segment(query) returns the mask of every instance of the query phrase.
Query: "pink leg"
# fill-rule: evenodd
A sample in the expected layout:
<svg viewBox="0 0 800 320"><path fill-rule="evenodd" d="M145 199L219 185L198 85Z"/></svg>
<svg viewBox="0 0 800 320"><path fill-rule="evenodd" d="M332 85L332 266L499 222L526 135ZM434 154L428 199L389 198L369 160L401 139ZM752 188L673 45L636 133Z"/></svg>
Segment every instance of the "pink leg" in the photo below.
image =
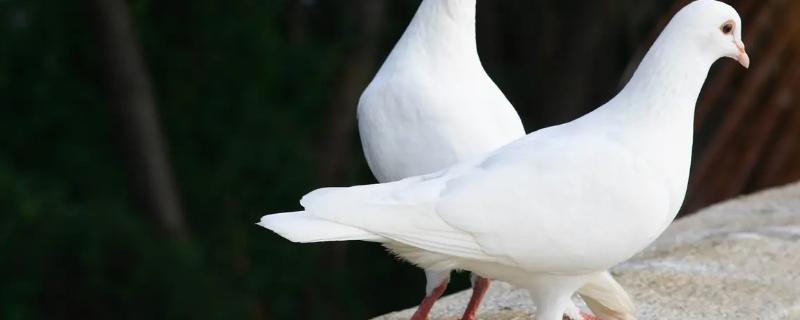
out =
<svg viewBox="0 0 800 320"><path fill-rule="evenodd" d="M581 320L600 320L599 318L593 315L585 313L581 313L583 319Z"/></svg>
<svg viewBox="0 0 800 320"><path fill-rule="evenodd" d="M448 285L448 281L443 281L440 285L433 290L430 294L423 299L418 308L410 320L427 320L429 314L434 304L438 299L444 292Z"/></svg>
<svg viewBox="0 0 800 320"><path fill-rule="evenodd" d="M593 315L581 312L582 319L572 319L570 318L566 315L563 316L563 320L600 320L599 318Z"/></svg>
<svg viewBox="0 0 800 320"><path fill-rule="evenodd" d="M490 285L489 279L478 276L475 276L473 286L473 292L467 307L463 315L462 320L477 320L477 312L481 302L483 299Z"/></svg>

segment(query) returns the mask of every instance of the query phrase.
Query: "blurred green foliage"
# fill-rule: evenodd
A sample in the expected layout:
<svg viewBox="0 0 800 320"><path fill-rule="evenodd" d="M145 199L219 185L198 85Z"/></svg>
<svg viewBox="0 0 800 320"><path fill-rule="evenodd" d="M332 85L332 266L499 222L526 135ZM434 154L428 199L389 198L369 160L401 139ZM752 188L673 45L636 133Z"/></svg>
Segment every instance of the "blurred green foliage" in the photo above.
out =
<svg viewBox="0 0 800 320"><path fill-rule="evenodd" d="M128 318L133 319L332 318L357 319L414 304L422 295L424 276L409 265L397 263L376 245L354 244L349 247L346 269L334 271L324 261L326 246L296 246L253 225L265 212L298 209L297 198L315 186L313 171L315 130L318 126L338 61L353 44L353 20L319 19L309 40L297 45L287 40L282 13L286 11L287 1L130 1L131 9L151 75L191 233L190 241L172 241L159 233L152 218L131 206L116 126L103 90L102 57L88 4L71 1L0 0L0 207L0 319ZM386 38L386 51L416 7L415 3L402 3ZM343 183L363 183L372 181L362 159ZM329 1L313 12L347 18L346 8ZM353 159L361 159L360 149L355 149Z"/></svg>

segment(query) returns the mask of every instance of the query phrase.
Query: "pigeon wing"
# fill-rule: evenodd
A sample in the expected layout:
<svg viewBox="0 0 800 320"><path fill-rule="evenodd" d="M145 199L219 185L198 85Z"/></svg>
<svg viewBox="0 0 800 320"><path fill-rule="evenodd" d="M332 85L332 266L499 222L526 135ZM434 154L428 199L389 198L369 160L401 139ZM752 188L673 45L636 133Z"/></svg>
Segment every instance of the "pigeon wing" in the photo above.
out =
<svg viewBox="0 0 800 320"><path fill-rule="evenodd" d="M535 133L499 150L482 162L467 174L449 179L437 202L435 210L439 218L455 229L470 234L484 254L531 271L575 273L607 269L618 261L614 257L633 254L640 249L626 245L626 236L634 237L642 232L633 232L640 224L637 220L649 217L641 213L657 208L664 208L666 216L669 200L668 193L663 184L659 184L649 163L612 138L601 133L586 134L569 132L562 128L549 132Z"/></svg>
<svg viewBox="0 0 800 320"><path fill-rule="evenodd" d="M492 262L535 271L583 272L609 268L621 253L607 254L609 250L624 250L634 253L639 249L627 248L612 241L623 240L625 234L639 234L629 229L636 226L637 211L653 208L652 203L667 202L663 187L652 181L652 172L646 162L636 158L628 149L604 136L534 134L502 148L485 158L461 164L433 174L401 180L396 182L344 188L325 188L310 193L301 201L307 212L318 218L362 229L386 239L433 252L458 258ZM608 237L608 233L620 234L622 238ZM632 223L611 224L621 219Z"/></svg>

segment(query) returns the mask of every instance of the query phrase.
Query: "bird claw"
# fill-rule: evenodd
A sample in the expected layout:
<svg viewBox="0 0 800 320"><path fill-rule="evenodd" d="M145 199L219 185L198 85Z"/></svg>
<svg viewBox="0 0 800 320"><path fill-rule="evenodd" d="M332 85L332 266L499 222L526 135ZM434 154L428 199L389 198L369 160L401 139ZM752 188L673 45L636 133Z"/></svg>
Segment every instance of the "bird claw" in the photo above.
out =
<svg viewBox="0 0 800 320"><path fill-rule="evenodd" d="M563 320L600 320L599 318L593 315L587 313L581 312L580 315L580 319L572 319L574 318L566 314L563 316Z"/></svg>
<svg viewBox="0 0 800 320"><path fill-rule="evenodd" d="M582 312L581 314L582 320L600 320L599 318L593 315L585 313Z"/></svg>

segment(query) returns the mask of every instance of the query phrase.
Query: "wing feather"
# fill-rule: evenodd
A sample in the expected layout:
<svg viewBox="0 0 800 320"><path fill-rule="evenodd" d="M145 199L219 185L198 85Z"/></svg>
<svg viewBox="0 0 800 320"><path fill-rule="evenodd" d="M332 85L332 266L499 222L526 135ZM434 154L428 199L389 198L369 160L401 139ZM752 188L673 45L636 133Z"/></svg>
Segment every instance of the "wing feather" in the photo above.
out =
<svg viewBox="0 0 800 320"><path fill-rule="evenodd" d="M630 221L638 216L631 214L654 208L652 204L666 199L656 180L640 177L649 173L646 163L637 160L628 149L603 136L568 134L561 137L545 129L541 134L532 134L489 155L430 175L410 178L391 183L341 188L320 189L309 194L301 201L307 213L318 218L361 229L406 245L453 257L498 263L531 271L578 273L607 269L621 257L638 251L624 245L627 236L640 234L629 229L638 223L614 224L610 221ZM629 191L638 189L637 198L630 199ZM641 181L653 181L651 186ZM609 232L618 236L608 237Z"/></svg>

